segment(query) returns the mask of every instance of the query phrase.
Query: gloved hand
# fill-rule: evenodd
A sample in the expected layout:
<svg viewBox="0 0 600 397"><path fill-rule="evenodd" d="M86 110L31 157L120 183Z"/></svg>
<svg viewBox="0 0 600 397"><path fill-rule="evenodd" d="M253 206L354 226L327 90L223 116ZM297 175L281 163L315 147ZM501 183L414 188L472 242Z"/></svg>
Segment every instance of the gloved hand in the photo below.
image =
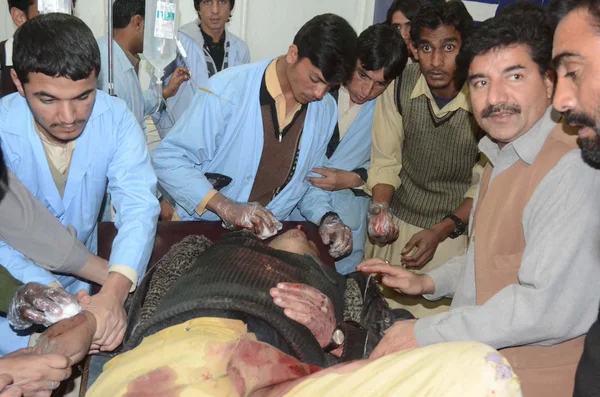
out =
<svg viewBox="0 0 600 397"><path fill-rule="evenodd" d="M398 228L393 222L391 213L389 211L389 206L387 203L375 202L371 202L368 211L368 236L378 243L383 244L387 244L392 242L398 238L399 232Z"/></svg>
<svg viewBox="0 0 600 397"><path fill-rule="evenodd" d="M258 203L254 202L250 203L242 203L226 199L218 203L215 211L223 221L223 227L230 229L234 229L238 227L250 230L260 238L265 239L276 235L278 231L282 229L282 225L274 216L271 212Z"/></svg>
<svg viewBox="0 0 600 397"><path fill-rule="evenodd" d="M343 223L337 214L329 214L324 217L319 228L319 233L322 240L325 245L332 244L328 251L332 257L337 258L351 252L353 247L353 242L351 229Z"/></svg>
<svg viewBox="0 0 600 397"><path fill-rule="evenodd" d="M17 291L9 307L7 318L11 326L18 330L26 329L34 324L40 324L49 326L62 319L69 318L79 313L82 310L76 298L61 288L50 287L34 282L26 284Z"/></svg>

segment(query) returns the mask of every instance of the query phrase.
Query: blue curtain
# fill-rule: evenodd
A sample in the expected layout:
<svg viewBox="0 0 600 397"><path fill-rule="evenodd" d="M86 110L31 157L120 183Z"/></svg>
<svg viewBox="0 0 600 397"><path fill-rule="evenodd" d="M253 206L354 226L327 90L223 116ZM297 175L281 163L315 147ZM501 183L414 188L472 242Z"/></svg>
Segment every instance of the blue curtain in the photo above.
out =
<svg viewBox="0 0 600 397"><path fill-rule="evenodd" d="M471 4L476 7L476 3L481 3L493 5L497 5L497 8L493 8L491 13L484 15L477 19L477 23L492 17L499 12L506 6L516 2L517 0L464 0L468 9ZM376 0L374 18L374 23L384 22L386 19L388 9L394 0ZM547 6L550 0L528 0L528 1L543 4L541 5Z"/></svg>

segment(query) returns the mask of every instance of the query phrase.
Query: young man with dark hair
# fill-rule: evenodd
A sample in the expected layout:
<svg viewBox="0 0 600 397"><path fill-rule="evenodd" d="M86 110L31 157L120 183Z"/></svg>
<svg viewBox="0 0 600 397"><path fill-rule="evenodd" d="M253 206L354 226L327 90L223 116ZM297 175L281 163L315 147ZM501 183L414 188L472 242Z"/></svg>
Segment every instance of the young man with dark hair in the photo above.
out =
<svg viewBox="0 0 600 397"><path fill-rule="evenodd" d="M553 60L557 75L557 80L554 97L554 108L564 114L566 122L577 128L584 161L596 169L600 168L600 86L598 82L600 75L600 34L598 30L600 23L600 3L596 0L571 0L569 1L558 1L552 4L555 20L559 22L554 35ZM590 329L586 337L584 350L578 366L575 381L574 397L600 396L600 320L600 316ZM583 198L592 201L599 196L591 195ZM580 183L589 181L582 175ZM585 236L586 240L592 236Z"/></svg>
<svg viewBox="0 0 600 397"><path fill-rule="evenodd" d="M421 0L394 0L387 12L387 17L386 22L393 27L398 30L410 52L410 56L413 56L412 42L410 38L411 20L412 20L423 3Z"/></svg>
<svg viewBox="0 0 600 397"><path fill-rule="evenodd" d="M520 380L525 396L558 397L572 395L576 367L583 349L583 337L596 317L600 295L600 250L600 209L595 201L588 198L600 196L600 173L585 164L571 127L555 121L552 114L553 72L551 62L553 29L541 5L520 4L506 7L499 16L483 23L467 41L461 53L461 62L468 66L468 82L474 115L487 134L478 145L489 161L485 168L471 220L471 239L467 254L453 259L424 275L418 275L380 263L368 263L358 267L369 274L377 271L388 275L383 282L409 295L424 295L431 300L453 295L452 307L449 312L407 323L393 325L380 344L382 351L397 350L393 343L424 346L446 341L475 340L499 349L512 365ZM561 84L572 85L570 81L559 83L555 104L562 111L568 110Z"/></svg>
<svg viewBox="0 0 600 397"><path fill-rule="evenodd" d="M477 142L480 131L472 115L468 87L460 81L455 59L463 43L471 31L474 22L465 7L459 0L429 2L422 6L412 20L411 36L418 64L409 65L378 100L375 110L371 162L366 191L373 196L369 211L368 232L372 241L367 243L366 258L377 257L415 269L432 270L454 256L463 254L467 246L466 227L478 179L476 163L478 158ZM449 300L431 303L421 299L398 295L391 291L387 291L391 304L406 308L418 317L447 310L450 304Z"/></svg>
<svg viewBox="0 0 600 397"><path fill-rule="evenodd" d="M182 66L188 68L192 79L183 84L175 96L169 99L167 103L175 121L179 120L190 104L199 87L193 85L205 86L208 79L217 73L230 67L250 63L250 54L247 44L240 38L228 31L225 27L235 6L235 0L193 0L198 19L184 25L179 29L178 37L187 55L185 60L179 52L173 66ZM170 132L172 120L159 113L153 117L162 138ZM170 81L171 71L164 81Z"/></svg>
<svg viewBox="0 0 600 397"><path fill-rule="evenodd" d="M24 24L15 35L13 80L19 91L0 100L0 138L7 165L31 192L65 225L72 225L81 241L94 253L97 249L96 227L102 201L108 184L116 211L117 236L114 242L108 277L100 292L92 298L91 308L101 325L95 338L95 349L111 350L118 346L123 336L125 326L123 304L129 292L143 274L149 258L154 238L159 208L155 195L156 178L151 166L143 135L138 123L123 102L96 90L100 63L99 49L90 29L79 18L62 14L50 14L40 16ZM89 284L70 276L58 275L39 267L3 241L0 245L0 261L19 281L58 285L73 293L89 288ZM0 354L4 355L27 344L27 337L15 333L4 319L0 319Z"/></svg>
<svg viewBox="0 0 600 397"><path fill-rule="evenodd" d="M332 96L336 99L338 111L338 122L327 148L327 161L322 168L312 169L319 176L307 178L312 185L330 192L334 210L339 214L344 223L352 229L353 239L353 253L336 262L336 269L342 274L347 274L355 271L355 267L364 257L364 246L366 238L366 221L369 199L362 189L367 179L367 171L370 159L373 116L376 98L382 94L390 83L402 73L407 62L408 52L399 34L387 24L376 24L363 31L358 38L358 58L352 78L346 82L337 90L332 91ZM304 219L296 209L292 218L299 220Z"/></svg>
<svg viewBox="0 0 600 397"><path fill-rule="evenodd" d="M337 121L334 99L327 94L331 87L349 80L356 66L356 33L344 18L331 14L325 14L313 18L300 29L286 55L270 60L225 70L209 80L206 89L196 94L186 114L152 153L153 164L162 186L176 203L177 220L222 220L226 226L250 229L263 238L276 234L282 220L287 219L297 204L303 216L319 226L324 244L331 244L330 252L336 258L352 251L352 233L335 212L327 192L312 186L305 179L311 170L325 165L327 145ZM221 186L213 186L204 173L216 174L229 182Z"/></svg>
<svg viewBox="0 0 600 397"><path fill-rule="evenodd" d="M114 40L113 44L114 90L115 95L124 100L137 119L143 131L146 131L145 117L157 111L159 107L157 96L153 88L143 91L138 77L140 59L139 54L143 53L144 41L145 13L145 0L116 0L113 4L113 26ZM102 66L98 79L98 89L108 92L108 35L98 39L102 62ZM189 74L185 68L177 68L169 82L162 91L162 95L166 99L174 96L181 84L189 78Z"/></svg>
<svg viewBox="0 0 600 397"><path fill-rule="evenodd" d="M11 38L0 43L0 98L6 95L16 92L17 90L12 81L10 74L12 67L12 61L13 39ZM11 18L14 24L19 27L29 20L39 15L37 0L8 0L8 5ZM72 0L72 6L75 7L76 0Z"/></svg>

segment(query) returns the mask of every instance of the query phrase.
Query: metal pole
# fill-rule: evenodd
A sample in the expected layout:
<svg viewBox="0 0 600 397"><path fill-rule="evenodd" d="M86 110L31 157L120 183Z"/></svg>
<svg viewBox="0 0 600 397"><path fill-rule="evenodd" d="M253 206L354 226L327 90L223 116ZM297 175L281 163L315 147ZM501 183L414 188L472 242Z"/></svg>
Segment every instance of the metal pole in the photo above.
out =
<svg viewBox="0 0 600 397"><path fill-rule="evenodd" d="M112 6L113 0L107 0L108 8L107 6L108 24L108 94L115 97L114 90L114 78L113 73L114 69L113 64L113 17Z"/></svg>

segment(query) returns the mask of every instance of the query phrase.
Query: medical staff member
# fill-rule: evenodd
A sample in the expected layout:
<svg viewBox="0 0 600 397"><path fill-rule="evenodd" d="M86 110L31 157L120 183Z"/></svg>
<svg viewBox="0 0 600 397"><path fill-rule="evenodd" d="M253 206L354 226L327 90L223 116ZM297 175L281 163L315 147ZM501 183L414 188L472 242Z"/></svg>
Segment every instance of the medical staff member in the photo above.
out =
<svg viewBox="0 0 600 397"><path fill-rule="evenodd" d="M72 225L81 241L93 252L97 251L97 222L103 197L108 184L116 211L115 223L118 233L113 243L108 278L88 309L93 312L101 326L94 339L94 349L111 350L119 345L125 330L124 300L145 270L153 244L159 207L155 194L156 178L150 163L143 134L136 119L127 109L124 102L96 90L100 61L99 49L90 29L79 18L63 14L46 14L24 24L15 35L13 80L19 91L0 100L0 138L7 165L31 192L65 225ZM89 284L74 277L54 274L37 266L21 253L3 242L0 246L0 261L20 282L58 283L70 293L89 288ZM0 319L0 354L4 355L26 345L28 337L13 332L5 319Z"/></svg>
<svg viewBox="0 0 600 397"><path fill-rule="evenodd" d="M377 24L366 29L358 38L358 59L355 70L350 80L331 94L337 100L338 112L338 121L327 149L327 161L324 167L312 170L321 177L309 177L308 180L315 186L329 192L335 212L339 214L343 222L352 229L353 239L353 249L352 254L336 262L336 268L340 274L347 274L355 271L355 266L364 258L364 247L366 239L366 224L369 199L362 189L367 179L367 172L370 162L372 128L376 98L384 92L388 85L402 73L408 58L408 51L399 33L392 27L386 24ZM305 220L296 209L292 217L297 220Z"/></svg>
<svg viewBox="0 0 600 397"><path fill-rule="evenodd" d="M344 18L331 14L325 14L313 18L300 29L286 55L257 63L235 67L215 75L207 82L206 90L197 92L184 117L180 119L172 131L152 153L154 167L161 185L176 202L177 216L183 220L222 220L225 224L250 229L263 238L277 233L278 222L287 219L295 206L299 204L301 213L312 222L320 226L320 233L324 244L332 244L329 251L335 258L350 252L352 243L351 232L334 211L330 196L324 191L309 184L305 179L312 169L324 165L326 148L337 120L335 101L327 93L331 87L348 80L356 66L356 33ZM204 173L220 174L232 180L218 192Z"/></svg>
<svg viewBox="0 0 600 397"><path fill-rule="evenodd" d="M114 38L113 42L114 92L117 97L123 99L138 121L142 130L146 131L145 117L150 115L158 110L158 99L153 87L143 92L138 75L140 59L139 54L143 53L144 41L145 11L145 0L116 0L113 4L113 24ZM102 62L98 80L98 89L108 92L108 36L98 39ZM182 83L189 78L189 72L184 68L177 68L168 83L161 92L165 99L172 97L177 91Z"/></svg>
<svg viewBox="0 0 600 397"><path fill-rule="evenodd" d="M178 54L175 65L179 67L183 66L188 68L192 78L183 85L176 95L167 101L168 106L172 113L175 121L179 120L190 105L198 88L195 84L204 87L211 76L229 67L250 63L250 54L247 44L240 38L228 31L225 26L231 17L231 13L235 5L235 0L193 0L194 6L199 18L181 27L178 34L178 38L186 52L187 60L185 60ZM162 138L166 136L173 126L173 120L171 120L163 113L153 117ZM173 77L177 77L177 72L165 80L169 82Z"/></svg>

